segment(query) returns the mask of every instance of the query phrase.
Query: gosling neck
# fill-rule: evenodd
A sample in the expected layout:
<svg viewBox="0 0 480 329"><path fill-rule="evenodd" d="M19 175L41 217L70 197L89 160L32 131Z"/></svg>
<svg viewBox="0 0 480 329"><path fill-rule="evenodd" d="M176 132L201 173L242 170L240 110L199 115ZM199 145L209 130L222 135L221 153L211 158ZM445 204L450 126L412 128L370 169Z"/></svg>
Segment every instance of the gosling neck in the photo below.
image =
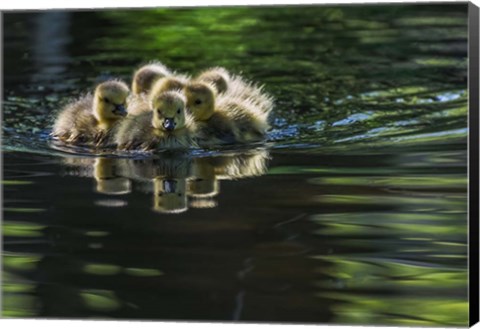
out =
<svg viewBox="0 0 480 329"><path fill-rule="evenodd" d="M196 120L201 121L207 121L212 117L215 112L214 108L208 108L208 109L196 117Z"/></svg>
<svg viewBox="0 0 480 329"><path fill-rule="evenodd" d="M119 120L115 119L98 119L97 117L98 127L102 130L108 130Z"/></svg>
<svg viewBox="0 0 480 329"><path fill-rule="evenodd" d="M103 112L100 107L101 105L99 102L98 97L95 97L94 103L93 106L93 114L97 122L97 127L102 130L109 130L118 120L118 118L104 118L102 114Z"/></svg>

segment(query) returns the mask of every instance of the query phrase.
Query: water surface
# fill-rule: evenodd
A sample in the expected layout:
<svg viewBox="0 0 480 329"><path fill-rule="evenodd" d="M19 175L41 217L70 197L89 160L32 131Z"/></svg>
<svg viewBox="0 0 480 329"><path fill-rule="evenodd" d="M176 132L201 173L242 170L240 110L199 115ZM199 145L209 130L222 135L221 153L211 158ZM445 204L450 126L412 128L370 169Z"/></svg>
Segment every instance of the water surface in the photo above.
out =
<svg viewBox="0 0 480 329"><path fill-rule="evenodd" d="M466 326L468 309L467 297L467 5L457 5L215 8L23 13L4 14L3 187L4 191L2 315L7 317L101 318L407 325L424 326ZM65 147L52 142L48 135L56 112L68 101L91 89L97 83L113 76L129 81L135 67L155 58L176 70L193 74L216 64L265 85L276 101L271 130L265 144L196 151L185 154L97 154L85 148Z"/></svg>

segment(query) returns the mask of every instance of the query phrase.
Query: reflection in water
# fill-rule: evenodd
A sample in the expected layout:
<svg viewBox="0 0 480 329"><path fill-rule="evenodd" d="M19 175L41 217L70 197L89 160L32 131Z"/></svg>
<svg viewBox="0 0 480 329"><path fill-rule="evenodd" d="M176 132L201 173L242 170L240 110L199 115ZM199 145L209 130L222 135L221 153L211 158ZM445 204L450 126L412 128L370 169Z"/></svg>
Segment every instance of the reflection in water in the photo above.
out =
<svg viewBox="0 0 480 329"><path fill-rule="evenodd" d="M187 210L186 179L179 179L161 178L157 177L153 179L154 189L154 204L153 209L160 212L167 213L178 213L183 212Z"/></svg>
<svg viewBox="0 0 480 329"><path fill-rule="evenodd" d="M65 174L83 177L94 177L96 185L95 190L99 193L110 195L118 195L127 194L132 191L132 181L138 184L141 190L153 195L153 210L162 213L180 213L186 211L189 207L196 208L211 208L217 205L215 198L220 192L220 180L234 180L264 175L267 170L267 164L269 157L269 153L267 149L258 148L243 152L239 151L227 153L211 157L192 157L177 154L165 155L159 158L139 159L102 157L94 158L71 157L63 159L66 167ZM126 206L126 203L111 200L100 204L107 206Z"/></svg>
<svg viewBox="0 0 480 329"><path fill-rule="evenodd" d="M70 58L67 50L67 46L71 39L69 32L71 21L71 13L63 11L52 11L38 16L36 22L36 26L33 40L34 44L33 48L34 52L33 56L35 63L35 73L32 78L33 84L39 84L46 75L53 79L59 79L65 70ZM40 88L45 88L41 84Z"/></svg>
<svg viewBox="0 0 480 329"><path fill-rule="evenodd" d="M34 162L26 161L23 155L7 152L5 162L5 207L3 268L4 316L71 317L262 321L284 321L443 326L464 323L467 315L466 228L466 151L458 149L462 143L397 150L385 149L367 152L333 154L310 150L280 151L260 149L199 157L174 156L150 159L68 157L60 162L55 157L37 156ZM216 206L209 209L196 208L199 202ZM188 212L170 213L188 206ZM115 183L104 186L109 179Z"/></svg>
<svg viewBox="0 0 480 329"><path fill-rule="evenodd" d="M93 176L96 182L96 191L100 193L116 195L119 194L126 194L131 192L131 183L129 179L124 177L119 176L119 170L117 162L116 164L116 159L108 158L95 158L93 165ZM78 159L74 158L66 162L70 165L75 164ZM80 161L81 165L85 165L84 161Z"/></svg>

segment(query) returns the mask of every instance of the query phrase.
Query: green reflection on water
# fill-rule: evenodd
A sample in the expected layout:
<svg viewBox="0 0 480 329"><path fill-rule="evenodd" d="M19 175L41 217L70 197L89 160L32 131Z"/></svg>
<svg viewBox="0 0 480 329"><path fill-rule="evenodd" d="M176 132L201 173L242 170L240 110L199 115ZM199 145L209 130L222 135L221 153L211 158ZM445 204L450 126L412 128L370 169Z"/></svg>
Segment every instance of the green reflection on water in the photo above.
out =
<svg viewBox="0 0 480 329"><path fill-rule="evenodd" d="M375 323L406 325L466 325L468 316L468 302L454 292L462 291L466 293L467 272L463 269L455 269L440 267L431 263L423 263L404 260L404 264L397 259L390 259L379 256L374 258L367 255L338 256L322 256L321 258L336 265L325 271L333 280L316 283L323 291L319 296L331 298L345 303L335 306L336 320L340 323L356 323L360 324ZM417 254L427 254L435 251L435 247L431 249L410 250ZM398 257L408 257L408 251L398 247ZM443 298L443 294L452 294L448 301ZM459 252L465 252L467 246L463 246ZM342 227L337 227L345 234L350 234L344 231ZM383 256L388 257L386 252ZM457 255L448 255L453 257Z"/></svg>
<svg viewBox="0 0 480 329"><path fill-rule="evenodd" d="M29 213L42 212L46 210L47 209L39 208L30 208L12 207L3 207L4 211L9 212L25 213Z"/></svg>
<svg viewBox="0 0 480 329"><path fill-rule="evenodd" d="M6 293L3 295L2 306L2 317L20 317L18 318L36 316L36 310L37 302L36 298L30 295L14 292L16 293Z"/></svg>
<svg viewBox="0 0 480 329"><path fill-rule="evenodd" d="M446 176L442 177L435 176L429 177L424 176L408 177L377 177L332 177L316 178L309 180L313 183L339 185L365 185L398 188L410 188L414 189L425 188L431 188L448 186L450 188L465 188L468 182L467 177L450 177Z"/></svg>
<svg viewBox="0 0 480 329"><path fill-rule="evenodd" d="M133 276L146 277L158 276L163 275L163 272L160 271L156 269L138 268L125 268L124 270L126 274Z"/></svg>
<svg viewBox="0 0 480 329"><path fill-rule="evenodd" d="M435 196L430 197L426 196L408 197L409 196L381 195L375 195L374 197L367 195L362 196L358 195L344 195L323 195L319 198L323 203L344 204L374 204L378 205L385 204L392 204L390 205L401 204L406 205L408 208L421 210L426 206L434 206L440 209L446 209L453 208L455 209L465 207L467 203L466 196L461 196L462 200L458 200L454 197L450 198L439 198Z"/></svg>
<svg viewBox="0 0 480 329"><path fill-rule="evenodd" d="M33 184L33 182L27 181L9 180L2 180L2 185L22 185Z"/></svg>
<svg viewBox="0 0 480 329"><path fill-rule="evenodd" d="M3 256L2 260L4 268L13 270L17 271L27 271L32 270L36 268L37 264L40 260L40 257L36 255L24 255L16 253L12 254L13 253L8 253Z"/></svg>
<svg viewBox="0 0 480 329"><path fill-rule="evenodd" d="M455 326L466 325L468 316L468 302L461 300L445 301L424 297L416 296L414 303L411 297L407 297L394 299L388 296L348 295L342 295L342 300L346 302L343 306L336 307L335 310L337 317L336 321L340 323L355 323L359 324L386 323L393 325L428 326L440 326L442 325ZM337 294L322 294L323 297L337 298Z"/></svg>
<svg viewBox="0 0 480 329"><path fill-rule="evenodd" d="M103 311L108 312L113 311L121 307L121 303L116 296L114 292L105 290L85 290L81 292L80 291L80 295L87 308L97 311Z"/></svg>
<svg viewBox="0 0 480 329"><path fill-rule="evenodd" d="M37 223L25 222L19 222L17 221L13 222L7 221L3 221L2 229L4 237L5 236L32 237L41 236L44 234L41 232L46 226L35 224ZM43 210L27 209L17 209L17 212L23 213L36 212ZM5 207L4 209L8 211Z"/></svg>
<svg viewBox="0 0 480 329"><path fill-rule="evenodd" d="M107 264L88 264L84 266L83 270L85 273L97 275L116 275L116 274L120 273L121 269L119 266Z"/></svg>
<svg viewBox="0 0 480 329"><path fill-rule="evenodd" d="M90 231L85 233L86 236L95 237L104 237L109 235L111 233L104 231Z"/></svg>

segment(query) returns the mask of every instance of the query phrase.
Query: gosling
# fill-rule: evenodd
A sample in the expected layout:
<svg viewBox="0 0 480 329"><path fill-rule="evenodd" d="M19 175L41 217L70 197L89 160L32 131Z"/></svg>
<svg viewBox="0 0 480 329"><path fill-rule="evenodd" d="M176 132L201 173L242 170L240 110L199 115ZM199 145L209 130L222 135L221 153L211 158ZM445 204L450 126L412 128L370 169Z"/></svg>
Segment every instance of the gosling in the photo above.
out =
<svg viewBox="0 0 480 329"><path fill-rule="evenodd" d="M267 114L257 111L255 105L247 99L243 99L238 97L232 98L226 95L220 95L216 97L215 89L210 85L199 82L192 82L184 88L184 92L187 98L187 106L197 123L198 127L198 142L200 146L211 146L220 144L247 143L259 141L263 140L269 127Z"/></svg>
<svg viewBox="0 0 480 329"><path fill-rule="evenodd" d="M128 86L124 82L116 80L111 80L102 83L97 86L93 95L87 94L76 101L67 105L59 114L53 127L51 135L66 143L77 144L86 144L100 146L105 144L115 129L116 125L127 115L126 107L126 103L129 92Z"/></svg>
<svg viewBox="0 0 480 329"><path fill-rule="evenodd" d="M130 116L124 120L117 130L115 137L115 142L119 150L137 150L150 151L156 149L164 149L168 150L185 149L198 146L195 141L196 127L192 118L186 111L186 101L185 96L178 92L174 91L169 91L151 95L148 104L140 102L136 105L144 108L149 105L150 110L144 111L140 114Z"/></svg>

